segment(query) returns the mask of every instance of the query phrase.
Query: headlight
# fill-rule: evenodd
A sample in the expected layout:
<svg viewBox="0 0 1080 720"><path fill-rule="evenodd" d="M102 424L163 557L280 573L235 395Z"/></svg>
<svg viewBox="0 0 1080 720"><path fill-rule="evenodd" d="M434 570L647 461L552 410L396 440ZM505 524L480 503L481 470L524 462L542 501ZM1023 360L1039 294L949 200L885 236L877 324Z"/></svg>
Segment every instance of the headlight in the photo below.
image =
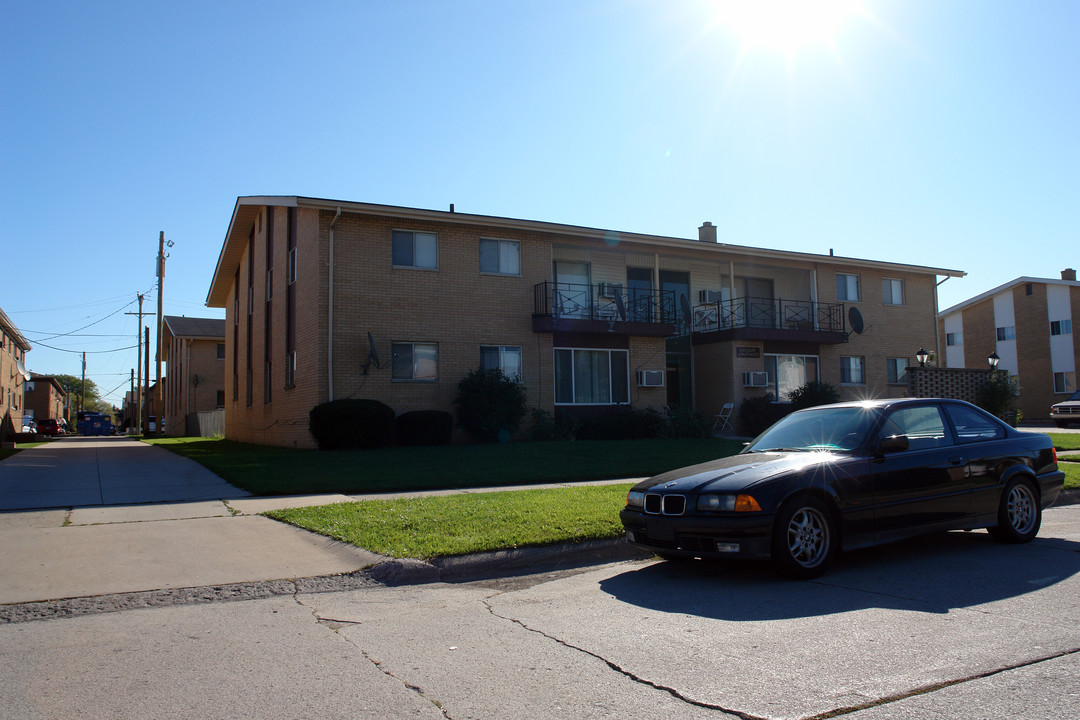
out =
<svg viewBox="0 0 1080 720"><path fill-rule="evenodd" d="M762 510L760 504L751 495L721 495L707 494L699 496L696 507L698 511L707 512L758 512Z"/></svg>
<svg viewBox="0 0 1080 720"><path fill-rule="evenodd" d="M627 506L632 507L639 508L643 507L644 501L644 492L636 491L631 490L628 494L627 501Z"/></svg>

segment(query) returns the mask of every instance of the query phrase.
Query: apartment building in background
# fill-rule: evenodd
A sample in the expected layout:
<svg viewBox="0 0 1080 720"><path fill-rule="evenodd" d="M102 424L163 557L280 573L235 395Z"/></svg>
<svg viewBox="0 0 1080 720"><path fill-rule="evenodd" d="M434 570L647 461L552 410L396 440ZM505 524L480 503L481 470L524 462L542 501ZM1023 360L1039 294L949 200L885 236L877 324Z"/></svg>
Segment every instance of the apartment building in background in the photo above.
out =
<svg viewBox="0 0 1080 720"><path fill-rule="evenodd" d="M67 424L67 394L55 377L31 372L31 379L26 383L25 392L25 414L32 414L36 420L47 418L55 419L63 425Z"/></svg>
<svg viewBox="0 0 1080 720"><path fill-rule="evenodd" d="M163 359L168 369L163 380L165 428L170 436L199 435L196 414L224 408L225 398L225 321L221 319L178 316L164 316L163 321Z"/></svg>
<svg viewBox="0 0 1080 720"><path fill-rule="evenodd" d="M936 347L937 278L963 276L961 271L720 243L712 223L703 223L694 238L677 238L481 215L291 196L238 197L207 296L207 306L226 309L224 375L227 438L243 441L310 448L307 415L314 405L340 398L372 398L402 412L427 409L452 410L457 384L470 369L495 366L524 385L530 406L558 415L586 416L624 412L629 408L689 407L711 416L725 404L768 393L779 399L812 379L832 383L848 398L906 395L905 372L920 347Z"/></svg>
<svg viewBox="0 0 1080 720"><path fill-rule="evenodd" d="M1080 320L1080 288L1075 269L1062 270L1060 279L1021 277L939 312L939 330L942 346L939 352L943 366L951 368L987 368L987 357L995 353L999 359L997 368L1018 377L1020 389L1017 404L1025 420L1048 421L1050 405L1066 399L1076 390L1077 367L1080 362L1080 343L1073 327L1074 321Z"/></svg>
<svg viewBox="0 0 1080 720"><path fill-rule="evenodd" d="M12 435L21 431L24 408L25 384L31 377L25 366L26 353L31 350L31 346L7 315L0 308L0 442L10 442Z"/></svg>

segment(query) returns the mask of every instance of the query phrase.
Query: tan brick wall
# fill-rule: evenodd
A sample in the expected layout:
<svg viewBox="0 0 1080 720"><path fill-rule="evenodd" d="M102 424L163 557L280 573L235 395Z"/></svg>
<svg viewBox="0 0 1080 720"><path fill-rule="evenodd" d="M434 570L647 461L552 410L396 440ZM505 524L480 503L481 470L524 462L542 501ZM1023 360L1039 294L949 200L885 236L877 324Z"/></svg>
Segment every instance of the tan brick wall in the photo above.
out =
<svg viewBox="0 0 1080 720"><path fill-rule="evenodd" d="M193 413L216 410L217 406L217 392L225 390L225 360L217 358L217 344L225 340L181 338L172 338L168 357L168 373L165 379L165 398L166 402L165 425L168 436L183 436L187 431L187 416ZM198 375L198 383L193 379Z"/></svg>
<svg viewBox="0 0 1080 720"><path fill-rule="evenodd" d="M1050 355L1050 333L1046 286L1042 283L1032 283L1032 295L1028 297L1024 283L1012 289L1016 335L1017 369L1020 385L1020 395L1016 402L1025 419L1049 419L1049 406L1055 402L1053 391L1053 372Z"/></svg>

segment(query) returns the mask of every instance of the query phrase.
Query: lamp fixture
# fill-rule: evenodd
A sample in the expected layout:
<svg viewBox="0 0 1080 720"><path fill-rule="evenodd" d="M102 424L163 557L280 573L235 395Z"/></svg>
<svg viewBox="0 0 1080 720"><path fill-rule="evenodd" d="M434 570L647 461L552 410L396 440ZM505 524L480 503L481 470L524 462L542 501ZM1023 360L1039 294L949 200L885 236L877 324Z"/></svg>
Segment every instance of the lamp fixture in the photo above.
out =
<svg viewBox="0 0 1080 720"><path fill-rule="evenodd" d="M927 362L929 358L929 353L925 349L921 347L917 352L915 356L921 367L925 367Z"/></svg>
<svg viewBox="0 0 1080 720"><path fill-rule="evenodd" d="M1000 359L996 352L992 352L987 358L987 360L991 370L996 370Z"/></svg>

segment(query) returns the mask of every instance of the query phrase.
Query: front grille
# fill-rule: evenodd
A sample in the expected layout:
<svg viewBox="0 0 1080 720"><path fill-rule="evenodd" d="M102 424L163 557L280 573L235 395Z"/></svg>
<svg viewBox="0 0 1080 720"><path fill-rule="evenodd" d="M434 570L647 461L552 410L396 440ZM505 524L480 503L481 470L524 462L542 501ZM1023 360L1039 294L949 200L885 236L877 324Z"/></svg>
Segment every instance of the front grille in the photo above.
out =
<svg viewBox="0 0 1080 720"><path fill-rule="evenodd" d="M1060 407L1053 410L1055 414L1080 414L1080 406L1067 406L1063 407Z"/></svg>
<svg viewBox="0 0 1080 720"><path fill-rule="evenodd" d="M647 546L661 549L682 550L691 552L712 553L716 551L716 543L714 539L700 536L677 535L676 541L662 540L651 537L644 527L627 528L632 530L635 542Z"/></svg>
<svg viewBox="0 0 1080 720"><path fill-rule="evenodd" d="M644 499L644 512L648 514L681 515L685 514L686 504L686 500L685 496L676 494L647 493Z"/></svg>

